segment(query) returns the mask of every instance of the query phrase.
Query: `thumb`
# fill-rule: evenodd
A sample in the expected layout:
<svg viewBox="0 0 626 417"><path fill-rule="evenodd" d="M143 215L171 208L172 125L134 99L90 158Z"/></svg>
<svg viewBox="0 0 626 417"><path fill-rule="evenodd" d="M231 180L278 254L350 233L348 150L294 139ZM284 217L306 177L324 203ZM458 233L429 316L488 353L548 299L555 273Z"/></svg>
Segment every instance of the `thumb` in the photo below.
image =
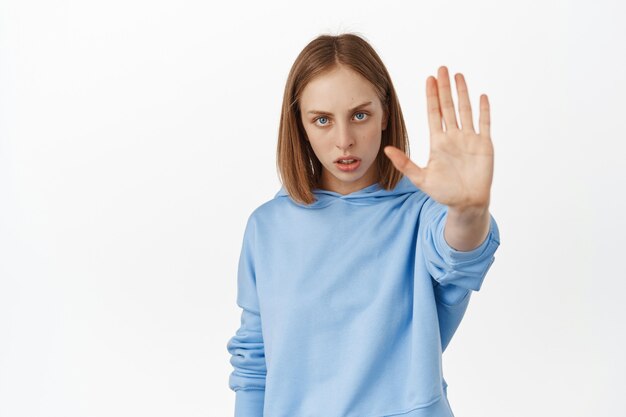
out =
<svg viewBox="0 0 626 417"><path fill-rule="evenodd" d="M411 161L405 153L398 148L388 144L383 150L384 152L396 168L405 175L418 187L420 187L425 176L425 169L421 168Z"/></svg>

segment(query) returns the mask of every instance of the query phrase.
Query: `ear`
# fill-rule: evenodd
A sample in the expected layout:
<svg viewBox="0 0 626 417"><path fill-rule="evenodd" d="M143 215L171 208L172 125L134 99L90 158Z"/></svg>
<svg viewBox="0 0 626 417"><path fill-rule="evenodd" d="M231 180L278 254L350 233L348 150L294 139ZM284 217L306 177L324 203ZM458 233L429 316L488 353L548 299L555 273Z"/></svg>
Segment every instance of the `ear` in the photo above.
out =
<svg viewBox="0 0 626 417"><path fill-rule="evenodd" d="M383 116L381 125L381 129L384 131L387 127L388 121L388 112L389 111L385 110Z"/></svg>

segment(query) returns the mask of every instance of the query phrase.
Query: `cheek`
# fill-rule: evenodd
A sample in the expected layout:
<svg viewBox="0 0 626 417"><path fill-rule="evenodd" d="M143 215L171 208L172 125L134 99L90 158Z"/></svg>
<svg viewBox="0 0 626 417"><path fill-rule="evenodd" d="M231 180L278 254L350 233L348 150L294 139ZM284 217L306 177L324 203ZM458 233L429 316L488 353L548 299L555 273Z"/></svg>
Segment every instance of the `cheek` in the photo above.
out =
<svg viewBox="0 0 626 417"><path fill-rule="evenodd" d="M374 123L368 125L366 129L362 132L363 134L363 138L369 141L378 141L381 139L382 135L382 129L378 128L381 126Z"/></svg>
<svg viewBox="0 0 626 417"><path fill-rule="evenodd" d="M308 139L311 145L315 149L322 149L326 146L331 142L332 142L327 134L323 131L313 129L306 130Z"/></svg>
<svg viewBox="0 0 626 417"><path fill-rule="evenodd" d="M327 152L326 146L324 143L326 142L322 139L314 136L310 136L308 137L311 148L318 158L318 159L322 159L319 157L323 156L323 154Z"/></svg>

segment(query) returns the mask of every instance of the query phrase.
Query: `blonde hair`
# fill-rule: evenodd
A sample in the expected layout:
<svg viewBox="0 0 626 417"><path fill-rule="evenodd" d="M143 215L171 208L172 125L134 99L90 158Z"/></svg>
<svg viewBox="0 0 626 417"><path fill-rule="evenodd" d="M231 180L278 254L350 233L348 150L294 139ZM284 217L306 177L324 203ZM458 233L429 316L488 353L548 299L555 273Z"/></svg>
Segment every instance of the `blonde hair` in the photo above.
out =
<svg viewBox="0 0 626 417"><path fill-rule="evenodd" d="M292 199L303 204L310 204L316 200L312 190L320 186L322 165L312 149L301 121L300 97L305 87L312 79L341 65L348 67L364 77L372 84L388 116L386 129L382 131L381 144L376 160L379 176L378 183L387 190L393 189L402 176L383 152L385 146L392 145L402 150L409 157L409 146L408 137L400 105L389 74L381 59L372 47L364 38L352 33L345 33L338 35L321 35L311 41L298 55L289 73L284 92L277 147L277 169L283 186Z"/></svg>

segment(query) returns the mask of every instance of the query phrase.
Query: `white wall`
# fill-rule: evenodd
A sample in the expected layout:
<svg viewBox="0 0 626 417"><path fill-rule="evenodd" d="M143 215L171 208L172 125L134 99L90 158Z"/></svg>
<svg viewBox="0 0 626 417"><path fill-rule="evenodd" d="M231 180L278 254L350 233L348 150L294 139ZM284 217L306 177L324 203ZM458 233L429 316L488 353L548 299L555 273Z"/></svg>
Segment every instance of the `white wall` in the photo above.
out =
<svg viewBox="0 0 626 417"><path fill-rule="evenodd" d="M441 64L466 76L477 122L479 94L489 95L496 160L490 210L501 228L501 245L481 291L474 295L466 316L443 358L450 402L457 416L566 416L617 415L625 388L624 332L626 276L621 262L624 245L624 100L626 85L624 6L618 2L532 1L517 2L475 1L390 2L234 2L121 0L104 2L4 0L0 3L0 416L231 416L235 394L227 388L231 367L226 344L239 325L240 310L236 305L236 269L245 221L252 210L272 197L280 187L275 166L276 137L283 89L291 64L300 50L318 34L351 31L365 35L385 61L399 95L410 133L412 159L422 167L428 159L425 81Z"/></svg>

